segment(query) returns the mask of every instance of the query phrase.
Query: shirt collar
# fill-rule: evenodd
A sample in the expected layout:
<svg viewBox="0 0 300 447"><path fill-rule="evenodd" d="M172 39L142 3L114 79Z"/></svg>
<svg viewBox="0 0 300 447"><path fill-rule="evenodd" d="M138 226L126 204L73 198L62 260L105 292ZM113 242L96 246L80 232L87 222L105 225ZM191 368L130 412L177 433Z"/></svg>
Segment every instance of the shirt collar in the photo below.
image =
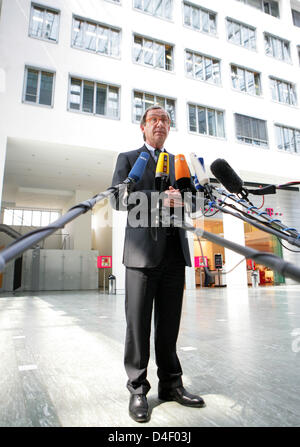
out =
<svg viewBox="0 0 300 447"><path fill-rule="evenodd" d="M157 148L152 147L152 146L145 142L145 145L147 148L151 153L155 160L155 149ZM158 149L162 152L164 152L165 151L164 147L160 149Z"/></svg>

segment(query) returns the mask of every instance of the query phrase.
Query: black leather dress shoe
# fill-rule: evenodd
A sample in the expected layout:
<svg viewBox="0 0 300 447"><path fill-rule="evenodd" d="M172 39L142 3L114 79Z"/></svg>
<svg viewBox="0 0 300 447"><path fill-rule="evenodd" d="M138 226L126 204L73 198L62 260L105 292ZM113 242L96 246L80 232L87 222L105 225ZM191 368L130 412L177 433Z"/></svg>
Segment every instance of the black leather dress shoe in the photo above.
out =
<svg viewBox="0 0 300 447"><path fill-rule="evenodd" d="M160 390L158 394L159 399L167 401L175 401L182 405L188 406L191 407L204 407L205 403L203 399L199 396L191 394L185 390L184 386L179 386L179 387L171 389L165 390Z"/></svg>
<svg viewBox="0 0 300 447"><path fill-rule="evenodd" d="M150 416L149 412L147 399L145 394L132 394L130 398L129 407L129 414L131 418L137 422L146 422L150 420Z"/></svg>

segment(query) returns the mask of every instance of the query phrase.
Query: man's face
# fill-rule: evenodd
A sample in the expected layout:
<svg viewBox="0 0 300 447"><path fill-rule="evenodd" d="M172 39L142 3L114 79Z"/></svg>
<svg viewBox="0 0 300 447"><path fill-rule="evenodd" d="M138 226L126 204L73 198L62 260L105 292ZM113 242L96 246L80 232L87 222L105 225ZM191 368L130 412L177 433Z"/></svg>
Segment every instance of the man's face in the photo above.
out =
<svg viewBox="0 0 300 447"><path fill-rule="evenodd" d="M162 148L167 137L170 129L170 122L167 113L162 109L152 109L147 113L146 117L146 121L145 125L140 125L141 129L145 136L145 141L150 145L155 148Z"/></svg>

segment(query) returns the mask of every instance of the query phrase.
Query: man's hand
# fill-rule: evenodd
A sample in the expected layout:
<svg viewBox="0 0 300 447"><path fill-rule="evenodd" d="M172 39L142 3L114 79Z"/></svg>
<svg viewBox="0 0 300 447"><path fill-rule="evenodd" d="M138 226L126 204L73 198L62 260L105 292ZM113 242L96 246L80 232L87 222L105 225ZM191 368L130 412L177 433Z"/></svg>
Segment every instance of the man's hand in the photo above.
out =
<svg viewBox="0 0 300 447"><path fill-rule="evenodd" d="M170 186L168 191L167 189L164 193L166 196L164 200L164 206L167 207L175 207L173 208L179 207L183 207L184 205L183 200L182 202L182 197L179 190L174 188L171 186Z"/></svg>

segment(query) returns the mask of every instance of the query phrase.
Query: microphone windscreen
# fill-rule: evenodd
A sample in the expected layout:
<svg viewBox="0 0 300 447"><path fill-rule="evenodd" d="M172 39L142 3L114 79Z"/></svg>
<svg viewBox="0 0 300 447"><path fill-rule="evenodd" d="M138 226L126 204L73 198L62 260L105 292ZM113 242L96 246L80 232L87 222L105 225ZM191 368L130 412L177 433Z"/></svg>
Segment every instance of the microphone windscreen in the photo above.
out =
<svg viewBox="0 0 300 447"><path fill-rule="evenodd" d="M206 174L204 163L204 159L200 157L197 157L196 153L192 152L194 153L190 153L190 159L195 172L195 174L198 180L198 184L202 185L206 183L208 183L208 178Z"/></svg>
<svg viewBox="0 0 300 447"><path fill-rule="evenodd" d="M218 158L211 164L210 168L213 174L220 182L229 192L238 194L242 192L243 186L243 181L236 173L227 162L226 160Z"/></svg>
<svg viewBox="0 0 300 447"><path fill-rule="evenodd" d="M143 175L144 171L149 159L150 154L146 152L142 152L137 159L127 177L135 182L138 182L141 178Z"/></svg>
<svg viewBox="0 0 300 447"><path fill-rule="evenodd" d="M178 188L181 192L182 193L185 191L191 191L191 177L188 165L184 156L184 155L180 154L175 156L175 173L176 183Z"/></svg>
<svg viewBox="0 0 300 447"><path fill-rule="evenodd" d="M175 175L176 181L177 181L182 178L186 178L190 179L190 172L186 161L184 155L180 154L175 156Z"/></svg>
<svg viewBox="0 0 300 447"><path fill-rule="evenodd" d="M156 177L168 177L169 175L169 154L168 154L165 152L161 152L158 159L156 167Z"/></svg>

